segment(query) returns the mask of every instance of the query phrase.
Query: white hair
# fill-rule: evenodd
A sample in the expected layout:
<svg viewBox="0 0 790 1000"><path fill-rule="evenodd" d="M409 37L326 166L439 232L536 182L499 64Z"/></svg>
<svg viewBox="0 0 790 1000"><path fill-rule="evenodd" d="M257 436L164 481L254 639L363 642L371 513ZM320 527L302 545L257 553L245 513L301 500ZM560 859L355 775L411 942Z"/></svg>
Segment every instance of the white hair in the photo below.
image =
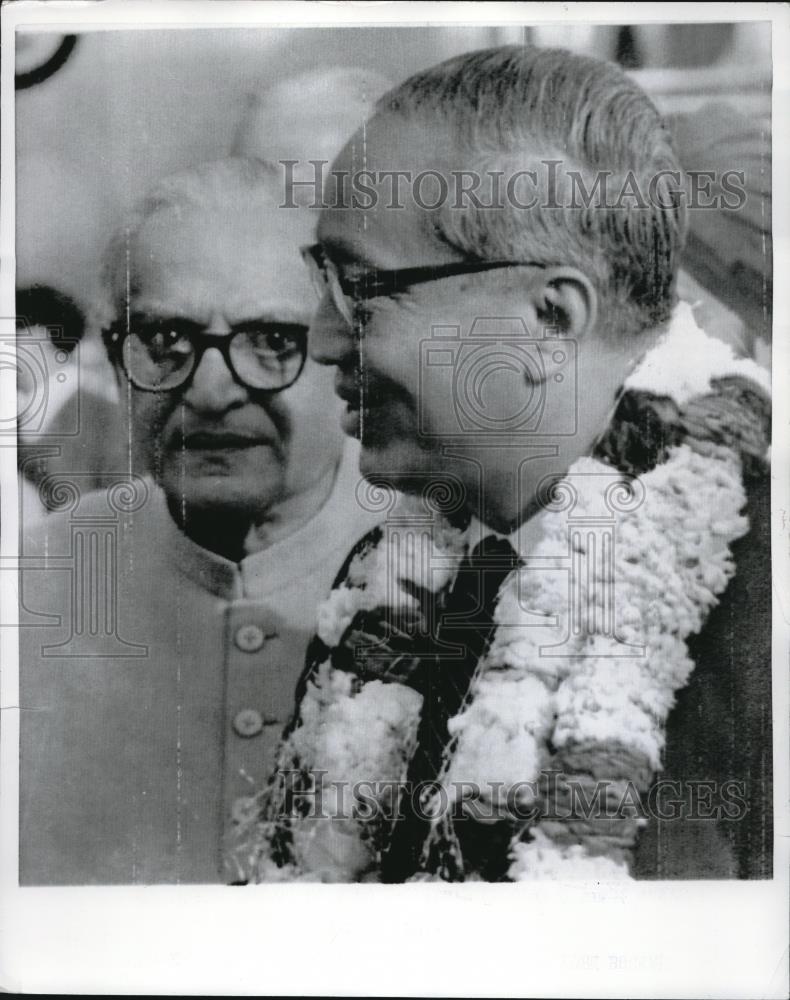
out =
<svg viewBox="0 0 790 1000"><path fill-rule="evenodd" d="M179 171L160 180L136 203L122 225L117 229L107 247L102 274L102 298L91 314L91 327L105 329L125 306L129 249L135 244L144 228L156 217L169 214L180 220L184 216L240 210L249 211L257 205L271 208L283 197L278 185L280 177L277 166L260 159L235 157L211 161Z"/></svg>
<svg viewBox="0 0 790 1000"><path fill-rule="evenodd" d="M573 264L589 274L603 295L616 299L626 328L636 331L667 320L675 298L675 280L686 227L686 205L668 178L682 175L669 130L644 91L619 68L599 60L559 50L514 45L463 54L410 77L378 101L378 113L436 123L468 157L467 163L482 174L493 166L512 165L514 170L533 165L542 152L581 172L590 191L596 178L608 173L620 189L626 176L633 176L641 192L656 184L657 198L645 206L571 205L537 207L526 212L507 204L494 212L470 207L460 212L442 205L433 221L434 232L454 248L470 256Z"/></svg>

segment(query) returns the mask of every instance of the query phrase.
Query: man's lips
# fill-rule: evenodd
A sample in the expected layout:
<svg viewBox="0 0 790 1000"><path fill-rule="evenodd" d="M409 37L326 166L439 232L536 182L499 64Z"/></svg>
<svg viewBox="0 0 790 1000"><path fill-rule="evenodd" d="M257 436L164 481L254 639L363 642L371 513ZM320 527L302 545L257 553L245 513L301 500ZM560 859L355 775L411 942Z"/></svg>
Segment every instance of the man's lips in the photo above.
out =
<svg viewBox="0 0 790 1000"><path fill-rule="evenodd" d="M355 380L342 380L338 379L335 383L335 391L339 398L346 402L350 410L357 410L360 408L362 395L359 382Z"/></svg>
<svg viewBox="0 0 790 1000"><path fill-rule="evenodd" d="M370 373L363 379L358 373L342 372L336 376L334 388L337 396L347 404L347 409L341 420L346 433L353 433L352 429L356 429L360 420L364 422L372 421L379 422L382 416L386 419L395 411L410 405L407 394L397 384L377 374Z"/></svg>
<svg viewBox="0 0 790 1000"><path fill-rule="evenodd" d="M380 406L390 397L384 386L377 382L362 383L348 379L335 381L335 392L347 405L349 410L358 411L362 409L368 411Z"/></svg>
<svg viewBox="0 0 790 1000"><path fill-rule="evenodd" d="M217 430L198 430L177 436L173 443L175 447L193 451L222 451L257 447L271 444L271 439L262 434L245 431Z"/></svg>
<svg viewBox="0 0 790 1000"><path fill-rule="evenodd" d="M347 409L341 416L341 427L347 435L363 439L369 443L375 437L379 439L394 418L394 413L399 410L403 399L396 386L381 378L368 378L364 381L347 375L336 378L335 391L337 396L346 403Z"/></svg>

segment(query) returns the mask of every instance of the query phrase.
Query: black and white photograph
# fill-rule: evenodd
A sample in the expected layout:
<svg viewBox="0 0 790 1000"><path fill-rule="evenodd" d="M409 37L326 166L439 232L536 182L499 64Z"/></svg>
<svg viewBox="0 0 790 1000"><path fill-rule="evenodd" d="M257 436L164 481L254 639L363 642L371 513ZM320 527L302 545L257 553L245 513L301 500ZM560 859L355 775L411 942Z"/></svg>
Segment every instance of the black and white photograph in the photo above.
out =
<svg viewBox="0 0 790 1000"><path fill-rule="evenodd" d="M153 902L243 924L234 953L258 918L292 944L292 978L274 992L321 993L320 979L299 967L313 940L277 925L355 907L356 921L380 921L380 944L395 966L406 958L388 939L388 920L446 963L431 907L469 906L467 922L502 921L502 952L544 965L533 984L511 972L511 995L666 995L786 996L788 567L786 199L773 204L773 170L787 159L786 12L776 5L662 5L641 18L634 4L208 4L19 4L3 6L2 480L3 892L0 926L39 907L68 921L70 899L140 914ZM0 948L3 989L125 992L189 989L190 979L108 978L102 959L81 980L77 964L35 972ZM504 975L371 981L346 973L324 980L325 993L505 995ZM668 943L675 918L719 947L684 978ZM643 949L604 938L608 916L626 927L642 922ZM267 977L223 980L218 972L206 989L269 993ZM553 907L548 952L525 929L541 923L541 899ZM490 956L491 939L467 925L463 933ZM338 914L336 950L350 927ZM561 945L564 918L578 938Z"/></svg>

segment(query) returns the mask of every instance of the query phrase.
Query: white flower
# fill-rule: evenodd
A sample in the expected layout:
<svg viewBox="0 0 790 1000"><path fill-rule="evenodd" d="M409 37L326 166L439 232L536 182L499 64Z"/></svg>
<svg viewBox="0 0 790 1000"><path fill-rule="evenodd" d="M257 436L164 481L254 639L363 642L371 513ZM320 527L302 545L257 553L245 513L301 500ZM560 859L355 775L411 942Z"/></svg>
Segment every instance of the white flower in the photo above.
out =
<svg viewBox="0 0 790 1000"><path fill-rule="evenodd" d="M626 864L601 855L593 856L587 853L582 845L559 847L538 828L532 831L532 840L528 842L516 842L511 848L512 863L508 872L509 878L514 881L541 880L606 882L631 878Z"/></svg>
<svg viewBox="0 0 790 1000"><path fill-rule="evenodd" d="M539 677L527 676L510 679L484 673L475 686L469 707L447 723L450 734L458 737L458 745L444 780L451 797L458 795L464 782L477 784L483 798L490 798L495 791L498 796L506 796L508 787L519 783L536 781L546 760L546 741L551 732L553 721L552 692ZM505 788L496 790L495 782L505 782Z"/></svg>
<svg viewBox="0 0 790 1000"><path fill-rule="evenodd" d="M328 647L333 648L337 646L356 613L364 607L366 602L365 591L355 588L342 586L332 591L327 599L318 607L317 635Z"/></svg>
<svg viewBox="0 0 790 1000"><path fill-rule="evenodd" d="M360 838L358 827L354 821L321 817L302 820L294 830L294 850L298 870L311 874L312 880L330 883L342 883L356 881L372 863L373 855L366 843Z"/></svg>
<svg viewBox="0 0 790 1000"><path fill-rule="evenodd" d="M711 392L710 381L728 376L739 375L750 379L771 396L770 374L752 359L736 359L731 347L721 339L709 337L696 323L691 304L679 301L663 339L656 349L651 350L625 382L625 389L649 392L654 395L671 397L681 407L695 397Z"/></svg>

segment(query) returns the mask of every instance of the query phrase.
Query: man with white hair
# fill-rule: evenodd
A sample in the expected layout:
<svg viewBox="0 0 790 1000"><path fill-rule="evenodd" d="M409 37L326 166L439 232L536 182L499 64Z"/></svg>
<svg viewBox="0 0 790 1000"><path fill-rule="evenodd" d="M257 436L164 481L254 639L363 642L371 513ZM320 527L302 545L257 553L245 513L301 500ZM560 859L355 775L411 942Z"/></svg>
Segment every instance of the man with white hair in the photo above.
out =
<svg viewBox="0 0 790 1000"><path fill-rule="evenodd" d="M23 605L30 610L59 618L21 632L21 880L27 884L216 882L223 880L222 843L268 775L314 624L316 603L328 590L346 550L375 520L354 502L358 479L356 442L344 443L331 373L307 358L307 329L316 300L297 253L315 226L309 214L278 209L282 194L278 169L261 161L237 158L189 169L157 184L109 248L103 334L127 414L131 480L110 482L104 492L71 498L71 510L54 516L22 553L38 567L22 574Z"/></svg>

